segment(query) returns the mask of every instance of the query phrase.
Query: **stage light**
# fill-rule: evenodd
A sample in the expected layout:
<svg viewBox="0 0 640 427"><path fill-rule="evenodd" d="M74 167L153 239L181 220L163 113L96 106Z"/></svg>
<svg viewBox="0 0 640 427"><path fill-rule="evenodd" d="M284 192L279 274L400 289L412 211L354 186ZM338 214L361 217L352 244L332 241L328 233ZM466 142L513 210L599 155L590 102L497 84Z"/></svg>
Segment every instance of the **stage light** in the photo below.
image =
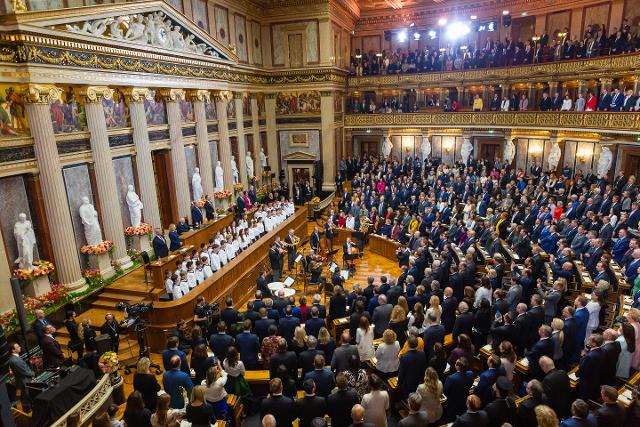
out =
<svg viewBox="0 0 640 427"><path fill-rule="evenodd" d="M413 28L415 25L416 24L412 22L409 26L411 28Z"/></svg>
<svg viewBox="0 0 640 427"><path fill-rule="evenodd" d="M416 32L413 34L414 40L420 40L421 35L419 34L421 33Z"/></svg>
<svg viewBox="0 0 640 427"><path fill-rule="evenodd" d="M509 11L507 10L503 10L502 13L503 16L509 15Z"/></svg>
<svg viewBox="0 0 640 427"><path fill-rule="evenodd" d="M470 18L472 20L476 20L477 18L477 16L475 15L471 15Z"/></svg>
<svg viewBox="0 0 640 427"><path fill-rule="evenodd" d="M464 23L456 22L449 25L447 29L447 38L454 39L462 37L468 34L470 30L469 26Z"/></svg>
<svg viewBox="0 0 640 427"><path fill-rule="evenodd" d="M443 26L447 24L447 18L443 17L438 20L438 24L439 26Z"/></svg>
<svg viewBox="0 0 640 427"><path fill-rule="evenodd" d="M382 57L382 53L376 53L376 57Z"/></svg>
<svg viewBox="0 0 640 427"><path fill-rule="evenodd" d="M431 30L427 32L429 33L428 34L429 38L433 40L434 39L437 37L437 34L435 30Z"/></svg>
<svg viewBox="0 0 640 427"><path fill-rule="evenodd" d="M407 39L407 33L406 31L402 31L398 33L397 38L399 42L405 42Z"/></svg>
<svg viewBox="0 0 640 427"><path fill-rule="evenodd" d="M526 12L527 11L523 12L522 11L521 16L525 17L529 14Z"/></svg>

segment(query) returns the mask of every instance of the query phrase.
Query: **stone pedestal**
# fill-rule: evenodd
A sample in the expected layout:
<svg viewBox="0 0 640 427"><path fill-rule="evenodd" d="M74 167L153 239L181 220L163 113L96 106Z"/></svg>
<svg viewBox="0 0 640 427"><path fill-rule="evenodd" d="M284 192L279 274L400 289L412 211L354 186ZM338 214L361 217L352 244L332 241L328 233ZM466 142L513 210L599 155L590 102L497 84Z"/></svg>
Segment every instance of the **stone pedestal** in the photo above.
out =
<svg viewBox="0 0 640 427"><path fill-rule="evenodd" d="M131 245L130 247L137 250L142 251L146 251L151 257L152 250L148 234L141 236L132 236L128 237Z"/></svg>
<svg viewBox="0 0 640 427"><path fill-rule="evenodd" d="M51 286L50 282L49 277L45 275L46 276L41 276L33 279L24 289L24 294L29 296L36 297L51 291Z"/></svg>
<svg viewBox="0 0 640 427"><path fill-rule="evenodd" d="M103 279L108 279L112 277L116 274L115 270L111 264L111 259L108 253L103 253L105 254L101 254L93 256L92 262L94 265L93 267L98 269Z"/></svg>

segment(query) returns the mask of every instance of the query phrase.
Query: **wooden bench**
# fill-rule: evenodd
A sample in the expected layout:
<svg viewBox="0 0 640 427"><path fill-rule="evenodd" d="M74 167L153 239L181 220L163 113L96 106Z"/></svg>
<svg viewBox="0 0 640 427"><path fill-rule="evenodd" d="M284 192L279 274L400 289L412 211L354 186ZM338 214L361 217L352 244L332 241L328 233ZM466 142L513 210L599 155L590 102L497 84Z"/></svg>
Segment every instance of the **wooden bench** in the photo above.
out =
<svg viewBox="0 0 640 427"><path fill-rule="evenodd" d="M343 318L333 319L333 327L331 333L335 341L338 342L343 331L349 328L349 323L350 317L341 317Z"/></svg>
<svg viewBox="0 0 640 427"><path fill-rule="evenodd" d="M242 421L244 414L244 408L242 402L237 395L231 394L227 394L227 404L231 411L233 415L234 426L239 427L242 425Z"/></svg>

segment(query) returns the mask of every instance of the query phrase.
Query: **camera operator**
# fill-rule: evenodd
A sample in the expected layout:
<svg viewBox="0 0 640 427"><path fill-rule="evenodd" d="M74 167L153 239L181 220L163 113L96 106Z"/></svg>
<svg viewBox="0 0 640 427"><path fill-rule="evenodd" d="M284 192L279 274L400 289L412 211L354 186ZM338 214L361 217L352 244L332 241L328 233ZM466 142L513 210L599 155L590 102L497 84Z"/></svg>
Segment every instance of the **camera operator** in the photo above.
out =
<svg viewBox="0 0 640 427"><path fill-rule="evenodd" d="M100 331L101 334L108 334L110 337L110 346L111 350L118 354L119 344L119 337L121 333L126 332L126 328L124 327L116 321L114 315L111 313L107 313L105 316L105 323L101 326Z"/></svg>
<svg viewBox="0 0 640 427"><path fill-rule="evenodd" d="M203 336L208 336L208 324L207 309L208 309L205 298L203 296L199 296L196 301L196 305L194 309L194 324L199 325L203 332Z"/></svg>
<svg viewBox="0 0 640 427"><path fill-rule="evenodd" d="M180 319L177 323L176 328L171 331L171 335L176 336L178 339L179 344L178 345L178 349L186 353L190 351L192 346L191 341L187 334L187 327L186 323L184 319Z"/></svg>

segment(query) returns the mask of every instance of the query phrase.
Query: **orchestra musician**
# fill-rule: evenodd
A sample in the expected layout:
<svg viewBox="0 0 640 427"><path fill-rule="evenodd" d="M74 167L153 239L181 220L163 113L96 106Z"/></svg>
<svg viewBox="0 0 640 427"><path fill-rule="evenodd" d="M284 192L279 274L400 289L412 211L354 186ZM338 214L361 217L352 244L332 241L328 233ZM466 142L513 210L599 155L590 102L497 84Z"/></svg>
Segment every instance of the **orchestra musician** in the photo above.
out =
<svg viewBox="0 0 640 427"><path fill-rule="evenodd" d="M317 225L314 229L313 233L312 233L309 241L311 247L313 251L317 251L319 247L320 243L320 234Z"/></svg>
<svg viewBox="0 0 640 427"><path fill-rule="evenodd" d="M283 251L282 249L278 247L278 241L274 241L271 246L269 253L269 258L271 267L272 279L275 283L276 282L280 281L281 273L282 273Z"/></svg>
<svg viewBox="0 0 640 427"><path fill-rule="evenodd" d="M322 275L323 264L316 258L312 258L310 265L310 269L311 275L310 282L313 283L321 283L322 281L321 275Z"/></svg>
<svg viewBox="0 0 640 427"><path fill-rule="evenodd" d="M355 264L351 261L350 254L351 256L354 252L355 247L356 249L356 244L352 242L350 237L347 237L345 242L343 246L343 261L345 265L349 265L349 269L354 269L355 271Z"/></svg>
<svg viewBox="0 0 640 427"><path fill-rule="evenodd" d="M290 229L287 235L284 240L287 252L288 258L288 270L293 270L294 263L296 256L296 243L297 238L294 234L294 230Z"/></svg>
<svg viewBox="0 0 640 427"><path fill-rule="evenodd" d="M326 221L324 225L324 233L326 238L331 242L331 246L333 246L333 236L334 238L333 229L333 223L329 221Z"/></svg>

